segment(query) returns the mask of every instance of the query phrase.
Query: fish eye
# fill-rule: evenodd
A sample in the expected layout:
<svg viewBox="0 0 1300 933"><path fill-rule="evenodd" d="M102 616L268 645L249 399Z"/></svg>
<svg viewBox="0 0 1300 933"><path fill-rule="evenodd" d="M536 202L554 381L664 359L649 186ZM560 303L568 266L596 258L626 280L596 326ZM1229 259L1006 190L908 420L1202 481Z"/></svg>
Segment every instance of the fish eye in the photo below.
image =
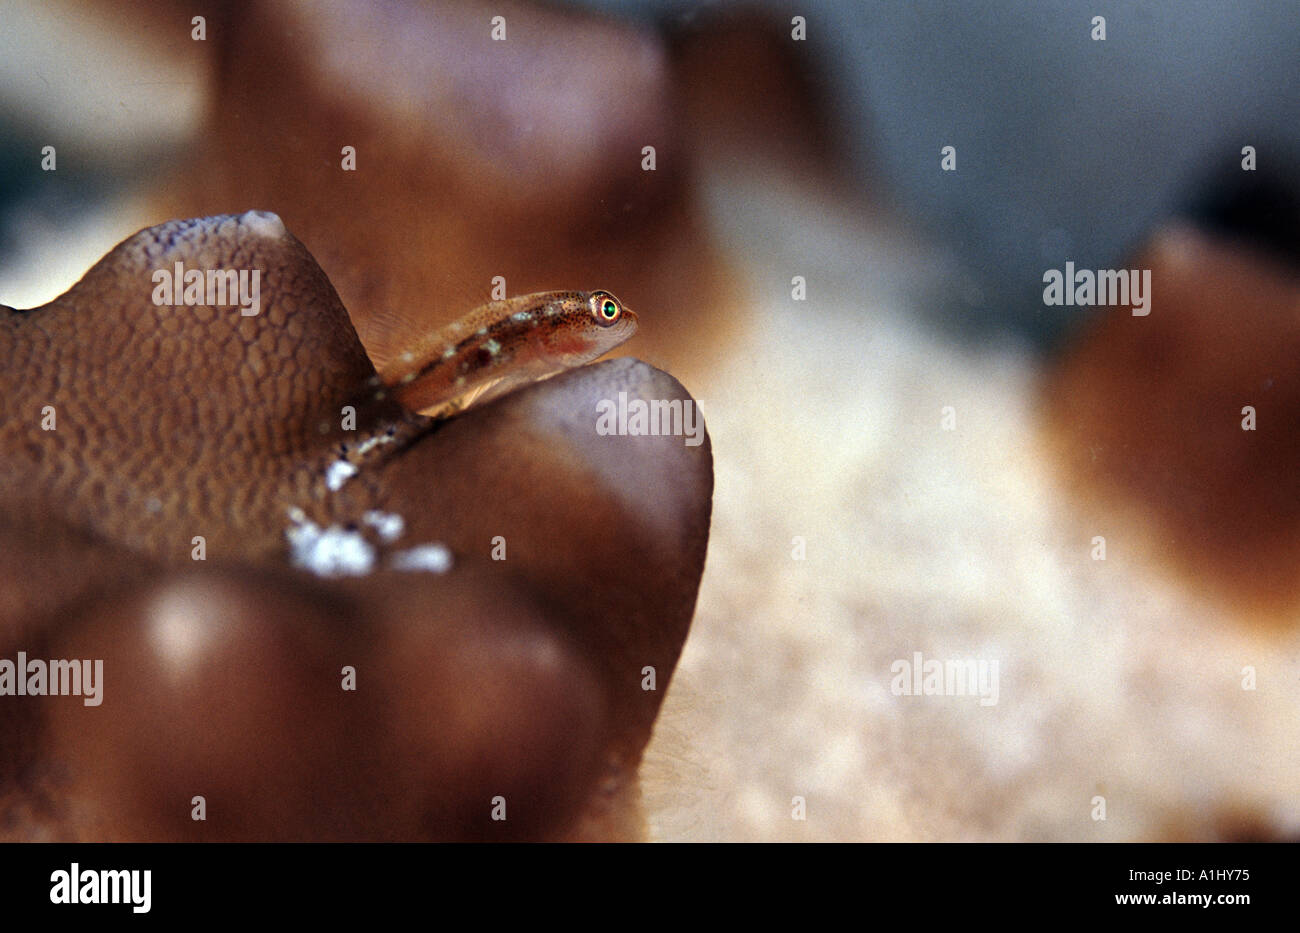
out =
<svg viewBox="0 0 1300 933"><path fill-rule="evenodd" d="M606 326L615 323L621 315L622 311L620 304L612 295L604 292L593 293L593 304L598 323Z"/></svg>

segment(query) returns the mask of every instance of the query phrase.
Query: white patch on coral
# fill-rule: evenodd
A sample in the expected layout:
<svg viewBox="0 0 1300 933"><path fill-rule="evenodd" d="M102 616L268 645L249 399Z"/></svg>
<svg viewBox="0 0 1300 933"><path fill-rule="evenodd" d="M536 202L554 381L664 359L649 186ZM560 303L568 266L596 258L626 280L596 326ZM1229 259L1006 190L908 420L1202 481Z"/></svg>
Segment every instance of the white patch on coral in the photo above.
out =
<svg viewBox="0 0 1300 933"><path fill-rule="evenodd" d="M400 515L393 513L388 513L378 510L369 510L362 515L363 521L374 529L381 540L386 543L394 541L401 536L404 531L404 519Z"/></svg>
<svg viewBox="0 0 1300 933"><path fill-rule="evenodd" d="M239 216L239 225L246 231L255 235L270 238L279 238L286 235L287 231L280 217L272 212L250 210Z"/></svg>
<svg viewBox="0 0 1300 933"><path fill-rule="evenodd" d="M394 437L386 433L382 433L369 438L360 444L357 450L357 456L363 456L376 447L385 444L394 442Z"/></svg>
<svg viewBox="0 0 1300 933"><path fill-rule="evenodd" d="M325 529L306 519L301 509L291 508L288 515L294 524L284 532L290 549L290 561L293 566L307 570L321 577L368 574L374 567L376 557L375 550L359 531L350 531L335 525Z"/></svg>
<svg viewBox="0 0 1300 933"><path fill-rule="evenodd" d="M148 610L147 620L152 647L170 677L178 679L187 675L203 658L214 640L217 630L203 614L200 602L193 598L193 584L169 587L153 600Z"/></svg>
<svg viewBox="0 0 1300 933"><path fill-rule="evenodd" d="M427 544L414 547L406 551L393 553L389 565L393 570L412 571L423 571L435 573L444 573L451 569L453 563L452 552L443 544Z"/></svg>
<svg viewBox="0 0 1300 933"><path fill-rule="evenodd" d="M348 461L338 460L331 464L327 469L325 475L326 486L332 492L340 489L348 479L356 475L358 471L357 467Z"/></svg>

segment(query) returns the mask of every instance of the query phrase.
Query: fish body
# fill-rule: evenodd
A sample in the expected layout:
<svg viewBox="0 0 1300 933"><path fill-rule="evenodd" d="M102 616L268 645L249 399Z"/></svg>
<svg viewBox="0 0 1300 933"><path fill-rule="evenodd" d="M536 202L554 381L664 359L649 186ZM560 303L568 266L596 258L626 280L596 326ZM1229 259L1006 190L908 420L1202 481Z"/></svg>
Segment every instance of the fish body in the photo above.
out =
<svg viewBox="0 0 1300 933"><path fill-rule="evenodd" d="M442 329L428 334L408 349L399 353L378 372L386 392L407 409L432 415L447 414L501 395L520 386L591 361L628 340L637 330L637 316L606 290L540 292L485 304Z"/></svg>

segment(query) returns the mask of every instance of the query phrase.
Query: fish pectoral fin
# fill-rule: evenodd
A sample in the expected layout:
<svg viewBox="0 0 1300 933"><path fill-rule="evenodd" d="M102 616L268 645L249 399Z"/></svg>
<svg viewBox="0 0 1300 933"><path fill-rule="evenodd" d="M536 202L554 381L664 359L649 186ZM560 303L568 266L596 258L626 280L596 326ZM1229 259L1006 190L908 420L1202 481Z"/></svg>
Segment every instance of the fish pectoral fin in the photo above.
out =
<svg viewBox="0 0 1300 933"><path fill-rule="evenodd" d="M564 368L538 361L532 364L518 368L496 379L484 382L474 387L433 409L429 409L421 412L427 416L444 418L453 416L473 406L477 406L510 393L515 390L555 374Z"/></svg>

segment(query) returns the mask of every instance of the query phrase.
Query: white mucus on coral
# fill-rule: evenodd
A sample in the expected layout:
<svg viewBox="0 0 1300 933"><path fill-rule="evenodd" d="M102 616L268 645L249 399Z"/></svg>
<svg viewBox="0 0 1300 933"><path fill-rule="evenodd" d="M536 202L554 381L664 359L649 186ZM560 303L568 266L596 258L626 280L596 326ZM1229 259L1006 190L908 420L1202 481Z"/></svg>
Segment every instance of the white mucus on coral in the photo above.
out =
<svg viewBox="0 0 1300 933"><path fill-rule="evenodd" d="M294 524L284 532L289 545L291 565L323 577L367 574L373 569L376 558L375 548L367 542L359 531L345 529L336 525L324 528L306 519L301 509L291 508L288 515Z"/></svg>
<svg viewBox="0 0 1300 933"><path fill-rule="evenodd" d="M416 546L405 551L396 552L390 557L389 565L391 569L403 571L422 571L436 573L444 573L451 569L453 562L452 552L444 545L435 543Z"/></svg>
<svg viewBox="0 0 1300 933"><path fill-rule="evenodd" d="M357 448L356 452L358 456L363 456L376 447L380 445L394 442L394 437L388 433L382 433L371 437L362 442Z"/></svg>
<svg viewBox="0 0 1300 933"><path fill-rule="evenodd" d="M358 472L357 466L345 460L337 460L328 467L325 474L326 487L331 491L336 491L342 487L344 483Z"/></svg>
<svg viewBox="0 0 1300 933"><path fill-rule="evenodd" d="M374 528L377 535L384 543L390 543L400 537L404 531L404 520L402 516L394 513L389 513L378 510L369 510L363 514L362 518L364 522Z"/></svg>

